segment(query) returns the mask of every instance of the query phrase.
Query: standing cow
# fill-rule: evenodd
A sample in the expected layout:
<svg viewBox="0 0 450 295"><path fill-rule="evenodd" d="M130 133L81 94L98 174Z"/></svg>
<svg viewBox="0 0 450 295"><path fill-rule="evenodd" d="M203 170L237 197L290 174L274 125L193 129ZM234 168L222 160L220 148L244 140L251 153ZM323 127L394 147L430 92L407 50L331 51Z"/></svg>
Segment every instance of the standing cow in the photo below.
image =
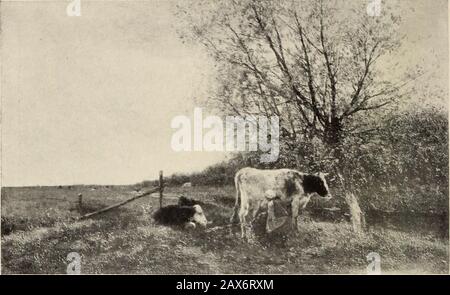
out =
<svg viewBox="0 0 450 295"><path fill-rule="evenodd" d="M327 199L332 198L325 178L326 174L322 173L316 174L307 174L291 169L263 170L247 167L238 171L235 176L236 196L236 200L231 222L235 221L236 214L238 214L241 225L241 236L245 237L246 218L249 212L252 212L251 216L253 221L262 207L272 200L277 199L291 203L292 213L292 224L296 230L298 213L300 208L305 208L311 197L315 193Z"/></svg>

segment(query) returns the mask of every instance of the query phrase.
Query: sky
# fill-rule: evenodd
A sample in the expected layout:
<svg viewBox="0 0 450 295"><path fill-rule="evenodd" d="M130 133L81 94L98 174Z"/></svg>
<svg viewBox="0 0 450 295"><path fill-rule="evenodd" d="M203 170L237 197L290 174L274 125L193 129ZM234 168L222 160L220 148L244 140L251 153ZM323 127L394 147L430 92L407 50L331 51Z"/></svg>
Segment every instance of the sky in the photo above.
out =
<svg viewBox="0 0 450 295"><path fill-rule="evenodd" d="M170 123L173 117L184 114L191 115L195 106L202 106L197 101L207 97L214 73L212 62L199 45L182 43L176 31L177 20L173 14L174 2L170 0L126 1L98 1L81 0L81 16L66 16L67 1L7 1L1 1L1 42L2 50L1 93L2 127L1 177L3 186L79 184L129 184L157 178L159 169L167 175L176 172L198 171L225 158L225 154L217 152L174 152L170 146L170 140L173 133ZM407 36L402 59L405 65L418 60L429 66L428 73L436 86L446 88L448 83L448 62L447 1L401 0L405 7L403 30ZM448 102L441 100L432 103L444 105Z"/></svg>

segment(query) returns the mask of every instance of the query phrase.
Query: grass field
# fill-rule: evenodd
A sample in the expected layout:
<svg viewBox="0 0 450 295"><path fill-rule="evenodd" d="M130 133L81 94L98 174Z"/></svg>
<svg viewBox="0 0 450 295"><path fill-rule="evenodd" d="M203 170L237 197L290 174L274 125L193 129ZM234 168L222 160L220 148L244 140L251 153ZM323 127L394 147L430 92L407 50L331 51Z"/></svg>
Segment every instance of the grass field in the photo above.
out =
<svg viewBox="0 0 450 295"><path fill-rule="evenodd" d="M138 193L130 186L75 186L61 187L2 188L2 273L65 273L67 267L66 254L76 251L81 255L81 273L135 273L139 274L212 273L366 273L367 262L365 257L372 251L381 255L381 268L383 273L448 273L448 240L433 232L409 231L384 226L370 227L363 236L352 233L350 224L344 221L328 222L304 216L300 218L298 233L289 235L285 243L268 244L258 239L249 243L240 239L237 227L232 234L229 229L217 230L206 233L202 231L186 231L154 224L151 215L159 206L158 194L143 198L111 211L87 220L78 221L77 194L83 193L84 214L130 197ZM198 199L206 203L203 209L212 227L226 224L231 213L234 200L234 187L193 187L189 188L165 188L165 204L174 203L180 194Z"/></svg>

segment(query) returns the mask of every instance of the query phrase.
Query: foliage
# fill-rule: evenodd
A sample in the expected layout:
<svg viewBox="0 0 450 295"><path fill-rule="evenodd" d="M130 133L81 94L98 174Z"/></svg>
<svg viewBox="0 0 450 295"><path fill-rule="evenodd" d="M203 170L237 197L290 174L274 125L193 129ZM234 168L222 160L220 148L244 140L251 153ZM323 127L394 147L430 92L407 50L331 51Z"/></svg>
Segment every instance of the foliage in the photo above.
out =
<svg viewBox="0 0 450 295"><path fill-rule="evenodd" d="M248 166L264 168L295 168L304 172L331 171L330 184L336 196L344 196L344 191L352 192L359 197L363 208L393 211L448 212L448 121L441 110L434 110L421 105L417 109L405 110L400 103L414 96L412 82L422 75L420 67L414 64L402 74L394 77L390 69L395 66L397 49L402 45L403 37L398 31L401 21L397 4L384 4L382 14L374 18L367 15L367 1L307 1L299 0L271 1L267 0L213 1L185 1L177 9L182 28L180 35L183 39L203 45L213 58L217 70L216 87L211 89L211 96L221 113L245 116L278 116L280 120L280 157L276 163L260 164L258 153L240 154L234 163L222 163L209 168L203 173L192 174L189 179L195 184L215 184L232 183L232 176L239 167Z"/></svg>
<svg viewBox="0 0 450 295"><path fill-rule="evenodd" d="M362 207L366 209L378 209L388 211L409 211L444 214L448 213L448 118L441 111L431 108L421 110L403 111L383 123L378 130L370 135L370 141L365 138L348 138L341 144L341 158L335 158L325 144L318 140L293 144L282 141L279 160L272 164L259 163L259 153L245 153L236 155L232 160L214 165L200 172L189 175L175 175L167 179L168 183L176 186L190 180L194 185L214 185L233 184L233 177L236 171L245 166L260 168L292 168L309 173L322 171L331 173L328 182L339 203L344 191L352 191L359 197ZM346 181L341 182L339 175Z"/></svg>
<svg viewBox="0 0 450 295"><path fill-rule="evenodd" d="M365 124L355 124L359 114L365 116L396 101L405 93L407 84L420 73L419 69L410 70L399 79L385 75L390 56L400 46L402 37L397 31L401 19L393 7L385 6L382 15L375 18L366 14L367 1L293 1L245 0L238 1L188 1L177 10L184 27L189 29L182 32L182 37L203 44L214 59L217 70L217 90L210 95L217 101L216 106L227 113L243 116L263 115L268 116L278 115L284 133L288 135L289 139L307 141L315 137L331 146L341 142L341 136L352 136L368 128ZM383 67L379 64L383 58Z"/></svg>

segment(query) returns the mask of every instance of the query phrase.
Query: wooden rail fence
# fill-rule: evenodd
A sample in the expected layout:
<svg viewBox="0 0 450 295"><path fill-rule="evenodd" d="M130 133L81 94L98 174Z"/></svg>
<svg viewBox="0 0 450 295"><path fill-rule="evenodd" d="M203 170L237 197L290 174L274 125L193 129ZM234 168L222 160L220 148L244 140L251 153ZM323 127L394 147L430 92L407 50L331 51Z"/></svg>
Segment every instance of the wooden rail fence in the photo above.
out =
<svg viewBox="0 0 450 295"><path fill-rule="evenodd" d="M154 187L147 191L143 193L112 205L106 207L102 209L86 214L79 217L80 220L92 217L93 216L106 212L119 207L146 196L150 195L154 193L159 192L159 201L160 207L162 207L163 201L163 192L164 188L163 175L163 171L159 171L159 182L157 187ZM82 212L82 194L78 194L78 209L80 213L81 216Z"/></svg>

